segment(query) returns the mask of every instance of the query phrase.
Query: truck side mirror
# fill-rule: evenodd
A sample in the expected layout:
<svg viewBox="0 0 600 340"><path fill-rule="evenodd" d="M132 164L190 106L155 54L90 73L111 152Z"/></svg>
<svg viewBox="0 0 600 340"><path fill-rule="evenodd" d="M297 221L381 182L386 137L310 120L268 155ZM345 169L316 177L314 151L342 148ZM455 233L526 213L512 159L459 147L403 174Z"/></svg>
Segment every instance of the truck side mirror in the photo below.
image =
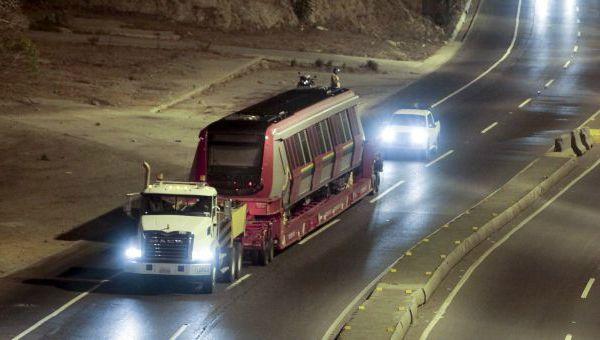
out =
<svg viewBox="0 0 600 340"><path fill-rule="evenodd" d="M124 212L129 218L134 219L138 219L141 215L141 195L138 193L128 193L130 194L126 194L127 200L127 201L123 207Z"/></svg>

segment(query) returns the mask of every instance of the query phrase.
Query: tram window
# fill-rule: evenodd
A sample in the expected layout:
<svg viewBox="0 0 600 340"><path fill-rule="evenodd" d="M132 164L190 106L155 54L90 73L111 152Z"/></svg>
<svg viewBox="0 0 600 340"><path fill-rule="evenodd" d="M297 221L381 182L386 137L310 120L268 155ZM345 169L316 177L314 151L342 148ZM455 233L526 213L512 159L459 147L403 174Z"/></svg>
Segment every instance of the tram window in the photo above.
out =
<svg viewBox="0 0 600 340"><path fill-rule="evenodd" d="M309 142L312 153L312 157L313 159L319 155L324 153L324 145L322 140L318 129L318 125L315 125L308 128L307 131L309 139Z"/></svg>
<svg viewBox="0 0 600 340"><path fill-rule="evenodd" d="M353 108L348 109L348 114L353 135L359 135L360 133L360 122L355 107L351 107Z"/></svg>
<svg viewBox="0 0 600 340"><path fill-rule="evenodd" d="M322 136L324 141L325 151L330 151L334 148L333 147L331 139L331 136L329 132L329 129L327 120L323 120L319 125L320 125L321 135Z"/></svg>
<svg viewBox="0 0 600 340"><path fill-rule="evenodd" d="M306 130L305 130L298 133L300 139L301 147L305 162L302 164L304 164L308 163L312 161L311 158L310 149L307 136Z"/></svg>
<svg viewBox="0 0 600 340"><path fill-rule="evenodd" d="M297 141L297 135L293 135L285 140L286 151L289 157L290 164L292 168L296 168L304 163L303 162L298 142Z"/></svg>
<svg viewBox="0 0 600 340"><path fill-rule="evenodd" d="M352 139L352 138L349 121L348 122L348 117L346 111L341 111L340 114L341 119L342 123L344 138L344 142L346 142Z"/></svg>
<svg viewBox="0 0 600 340"><path fill-rule="evenodd" d="M337 113L329 118L330 126L330 130L332 133L335 144L338 145L344 143L343 129L340 116L339 113Z"/></svg>

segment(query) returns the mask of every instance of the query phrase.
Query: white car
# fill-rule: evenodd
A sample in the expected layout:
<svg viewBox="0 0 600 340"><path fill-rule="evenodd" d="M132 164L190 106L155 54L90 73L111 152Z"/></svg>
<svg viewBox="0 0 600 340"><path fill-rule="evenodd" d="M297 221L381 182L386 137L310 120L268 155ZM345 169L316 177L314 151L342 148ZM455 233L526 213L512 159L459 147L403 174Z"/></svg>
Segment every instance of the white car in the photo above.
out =
<svg viewBox="0 0 600 340"><path fill-rule="evenodd" d="M441 124L430 110L402 109L394 112L387 117L380 137L383 149L388 153L393 150L406 151L417 151L427 159L438 150L439 138Z"/></svg>

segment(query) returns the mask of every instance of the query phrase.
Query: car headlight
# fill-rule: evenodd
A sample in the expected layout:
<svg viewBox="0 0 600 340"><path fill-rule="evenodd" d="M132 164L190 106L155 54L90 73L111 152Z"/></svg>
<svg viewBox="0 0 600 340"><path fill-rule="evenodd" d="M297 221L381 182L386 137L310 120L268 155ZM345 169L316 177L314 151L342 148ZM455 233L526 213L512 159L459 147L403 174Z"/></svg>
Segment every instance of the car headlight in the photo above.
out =
<svg viewBox="0 0 600 340"><path fill-rule="evenodd" d="M393 142L395 138L395 134L393 130L388 127L383 130L380 136L381 140L384 142L388 143Z"/></svg>
<svg viewBox="0 0 600 340"><path fill-rule="evenodd" d="M193 250L192 255L192 260L195 261L209 262L213 260L213 256L214 256L213 252L210 248L206 247L201 247Z"/></svg>
<svg viewBox="0 0 600 340"><path fill-rule="evenodd" d="M132 247L127 248L125 252L125 257L131 260L132 260L141 258L142 254L141 250L137 247L130 246Z"/></svg>
<svg viewBox="0 0 600 340"><path fill-rule="evenodd" d="M426 130L422 129L416 129L418 130L413 130L411 133L411 141L413 144L422 145L427 144L428 140L428 134Z"/></svg>

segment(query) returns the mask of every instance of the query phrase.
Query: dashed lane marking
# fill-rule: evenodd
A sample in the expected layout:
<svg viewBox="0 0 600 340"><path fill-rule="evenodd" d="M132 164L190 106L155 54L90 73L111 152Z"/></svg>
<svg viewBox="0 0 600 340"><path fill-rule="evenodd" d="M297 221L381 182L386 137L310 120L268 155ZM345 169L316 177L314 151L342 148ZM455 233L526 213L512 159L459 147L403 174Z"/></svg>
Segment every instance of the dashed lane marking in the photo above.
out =
<svg viewBox="0 0 600 340"><path fill-rule="evenodd" d="M445 158L449 156L454 153L454 150L449 150L449 151L437 158L429 163L425 165L425 167L429 167L435 164Z"/></svg>
<svg viewBox="0 0 600 340"><path fill-rule="evenodd" d="M326 225L315 232L308 237L300 241L299 244L302 245L306 243L310 240L326 230L337 223L341 221L341 219L336 219L326 224Z"/></svg>
<svg viewBox="0 0 600 340"><path fill-rule="evenodd" d="M572 335L571 334L567 334L565 337L565 340L572 340Z"/></svg>
<svg viewBox="0 0 600 340"><path fill-rule="evenodd" d="M532 100L532 98L529 98L527 99L518 106L519 110L520 109L524 107L529 104Z"/></svg>
<svg viewBox="0 0 600 340"><path fill-rule="evenodd" d="M573 51L575 53L577 53L579 49L579 46L577 45L575 45Z"/></svg>
<svg viewBox="0 0 600 340"><path fill-rule="evenodd" d="M380 194L376 197L371 200L370 199L370 203L374 203L382 198L388 194L393 190L401 185L406 182L403 180L401 180L389 188L384 191L384 192Z"/></svg>
<svg viewBox="0 0 600 340"><path fill-rule="evenodd" d="M176 339L188 328L189 324L184 324L168 339L170 340L174 340Z"/></svg>
<svg viewBox="0 0 600 340"><path fill-rule="evenodd" d="M486 133L490 130L494 128L494 127L498 125L498 122L495 122L493 123L481 131L481 134L485 134Z"/></svg>
<svg viewBox="0 0 600 340"><path fill-rule="evenodd" d="M554 82L556 80L552 79L548 81L544 86L546 88L550 87Z"/></svg>
<svg viewBox="0 0 600 340"><path fill-rule="evenodd" d="M564 67L565 69L569 67L571 63L571 60L569 60L563 65L563 69Z"/></svg>
<svg viewBox="0 0 600 340"><path fill-rule="evenodd" d="M242 283L242 282L250 277L251 277L252 274L246 274L240 278L236 281L229 285L226 289L227 290L229 290L233 288Z"/></svg>
<svg viewBox="0 0 600 340"><path fill-rule="evenodd" d="M587 283L581 295L581 299L586 299L595 281L595 278L590 278Z"/></svg>

